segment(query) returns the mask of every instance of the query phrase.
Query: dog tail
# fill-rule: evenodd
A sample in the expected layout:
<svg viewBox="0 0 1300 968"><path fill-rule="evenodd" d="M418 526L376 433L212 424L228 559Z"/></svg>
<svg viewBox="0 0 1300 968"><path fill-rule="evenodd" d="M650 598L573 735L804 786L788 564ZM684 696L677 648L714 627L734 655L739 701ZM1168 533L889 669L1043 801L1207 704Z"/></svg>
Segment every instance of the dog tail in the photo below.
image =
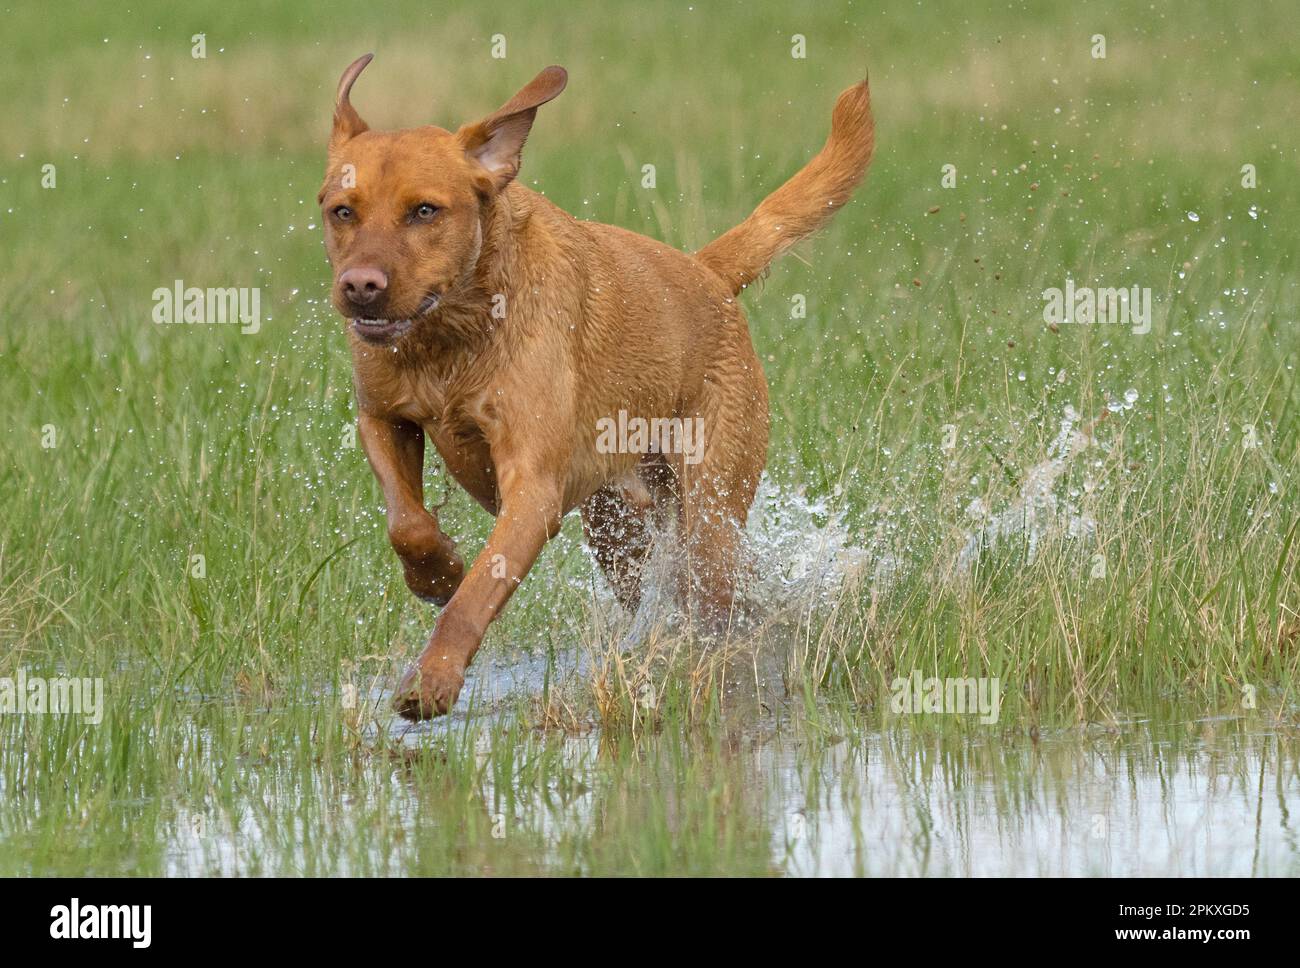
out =
<svg viewBox="0 0 1300 968"><path fill-rule="evenodd" d="M849 199L865 173L874 152L874 126L867 79L841 93L834 107L830 134L822 150L797 173L762 202L749 217L697 252L695 257L728 282L735 295L762 275L775 258L822 227Z"/></svg>

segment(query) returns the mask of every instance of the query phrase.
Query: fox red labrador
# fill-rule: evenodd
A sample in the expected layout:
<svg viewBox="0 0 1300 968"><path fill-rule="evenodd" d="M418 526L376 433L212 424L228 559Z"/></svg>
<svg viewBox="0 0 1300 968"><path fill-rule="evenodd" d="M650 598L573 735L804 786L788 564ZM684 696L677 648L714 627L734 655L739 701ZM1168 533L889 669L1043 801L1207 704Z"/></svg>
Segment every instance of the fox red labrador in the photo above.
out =
<svg viewBox="0 0 1300 968"><path fill-rule="evenodd" d="M874 130L866 81L844 90L833 109L830 135L821 152L732 229L692 255L621 228L577 219L517 181L522 149L540 107L562 93L568 76L560 66L545 69L496 112L453 131L431 126L372 132L350 103L350 90L372 55L349 65L338 85L326 176L320 196L336 309L347 321L363 446L386 502L388 534L412 593L443 607L426 647L396 689L395 708L409 718L431 718L452 708L483 636L570 510L580 509L586 538L622 605L635 609L655 524L675 518L683 549L678 593L693 615L710 624L726 623L737 587L742 529L766 460L769 425L767 385L737 296L781 253L819 228L851 197L873 154ZM451 475L497 521L469 571L421 493L426 438L433 443Z"/></svg>

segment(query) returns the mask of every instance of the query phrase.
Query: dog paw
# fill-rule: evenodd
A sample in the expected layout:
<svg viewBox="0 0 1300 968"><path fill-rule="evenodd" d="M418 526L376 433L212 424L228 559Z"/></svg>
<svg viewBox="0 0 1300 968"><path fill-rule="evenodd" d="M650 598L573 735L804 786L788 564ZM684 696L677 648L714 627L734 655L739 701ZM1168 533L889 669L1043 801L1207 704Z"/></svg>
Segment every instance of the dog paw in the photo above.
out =
<svg viewBox="0 0 1300 968"><path fill-rule="evenodd" d="M464 563L458 556L452 555L448 557L441 556L435 561L423 561L404 566L404 579L410 591L422 600L440 606L445 606L461 583L464 573Z"/></svg>
<svg viewBox="0 0 1300 968"><path fill-rule="evenodd" d="M415 664L406 672L394 693L393 704L395 711L408 720L417 721L430 719L448 713L455 703L464 684L463 672L449 659L426 665Z"/></svg>

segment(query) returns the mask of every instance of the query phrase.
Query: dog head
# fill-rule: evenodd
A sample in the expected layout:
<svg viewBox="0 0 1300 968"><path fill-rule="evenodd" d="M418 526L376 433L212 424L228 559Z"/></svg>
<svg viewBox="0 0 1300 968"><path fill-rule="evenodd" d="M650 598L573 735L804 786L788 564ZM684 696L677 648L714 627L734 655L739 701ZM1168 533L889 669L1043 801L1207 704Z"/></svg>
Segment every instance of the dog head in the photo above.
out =
<svg viewBox="0 0 1300 968"><path fill-rule="evenodd" d="M522 149L539 107L563 91L568 76L562 67L548 67L496 112L453 133L431 126L387 132L371 131L350 103L351 86L373 57L367 54L350 65L340 79L336 98L326 177L318 198L322 211L327 253L334 272L332 302L361 338L372 343L393 343L417 326L430 325L439 304L471 278L482 247L482 212L519 172Z"/></svg>

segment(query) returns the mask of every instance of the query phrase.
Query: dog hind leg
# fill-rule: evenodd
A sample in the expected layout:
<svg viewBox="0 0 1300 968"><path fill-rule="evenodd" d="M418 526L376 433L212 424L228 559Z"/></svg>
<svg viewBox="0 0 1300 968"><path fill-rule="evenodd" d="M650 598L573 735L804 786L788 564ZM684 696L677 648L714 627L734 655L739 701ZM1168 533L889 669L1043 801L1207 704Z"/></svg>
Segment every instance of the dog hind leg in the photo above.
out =
<svg viewBox="0 0 1300 968"><path fill-rule="evenodd" d="M679 518L687 559L679 580L679 595L709 632L720 632L728 625L735 602L736 587L744 568L743 549L744 527L766 460L769 425L766 383L747 336L739 348L745 365L730 371L730 379L707 380L697 412L704 430L704 445L697 463L688 462L683 455L674 455L682 499Z"/></svg>
<svg viewBox="0 0 1300 968"><path fill-rule="evenodd" d="M583 504L581 513L586 540L622 607L629 613L635 613L640 604L642 571L653 547L653 538L650 525L651 510L648 493L643 501L637 501L616 483L602 488Z"/></svg>

